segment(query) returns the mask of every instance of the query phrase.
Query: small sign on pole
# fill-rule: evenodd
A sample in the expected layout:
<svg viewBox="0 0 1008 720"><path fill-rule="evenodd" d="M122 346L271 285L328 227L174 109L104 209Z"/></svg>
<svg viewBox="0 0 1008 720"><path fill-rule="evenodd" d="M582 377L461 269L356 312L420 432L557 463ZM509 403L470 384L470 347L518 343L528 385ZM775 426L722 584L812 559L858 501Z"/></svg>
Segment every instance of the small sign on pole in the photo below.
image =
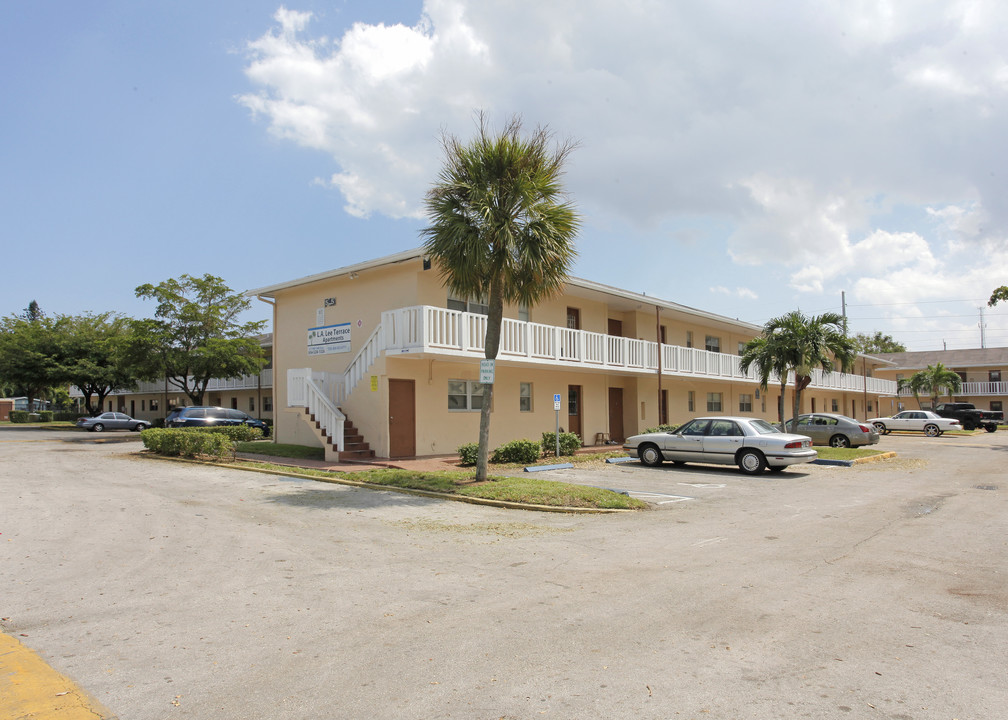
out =
<svg viewBox="0 0 1008 720"><path fill-rule="evenodd" d="M554 406L556 418L555 429L555 457L559 458L559 450L560 446L559 441L559 413L561 406L561 396L559 392L554 395Z"/></svg>
<svg viewBox="0 0 1008 720"><path fill-rule="evenodd" d="M495 359L482 359L480 362L480 383L485 385L494 383L495 363Z"/></svg>

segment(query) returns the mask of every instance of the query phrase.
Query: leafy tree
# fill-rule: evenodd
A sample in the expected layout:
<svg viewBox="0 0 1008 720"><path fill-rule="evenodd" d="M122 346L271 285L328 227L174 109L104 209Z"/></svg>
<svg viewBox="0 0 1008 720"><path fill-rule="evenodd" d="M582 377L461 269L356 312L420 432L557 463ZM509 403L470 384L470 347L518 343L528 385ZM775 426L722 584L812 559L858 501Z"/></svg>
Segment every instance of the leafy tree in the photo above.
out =
<svg viewBox="0 0 1008 720"><path fill-rule="evenodd" d="M857 333L853 338L858 352L867 354L878 353L884 353L907 352L906 346L896 340L891 336L875 330L875 332L872 336L864 333Z"/></svg>
<svg viewBox="0 0 1008 720"><path fill-rule="evenodd" d="M499 135L491 133L484 115L480 113L477 136L467 145L449 134L441 137L446 159L438 179L426 194L425 207L430 223L421 233L426 238L425 251L436 261L446 288L461 297L488 298L488 314L484 357L494 360L498 355L504 302L532 305L560 291L575 257L574 239L580 222L573 206L566 198L560 182L565 161L577 145L568 140L551 149L552 133L546 128L537 128L530 137L522 137L520 117L513 118ZM490 419L493 385L485 385L481 412L476 480L486 480Z"/></svg>
<svg viewBox="0 0 1008 720"><path fill-rule="evenodd" d="M1002 300L1008 300L1008 286L1000 286L993 291L988 302L988 306L992 307Z"/></svg>
<svg viewBox="0 0 1008 720"><path fill-rule="evenodd" d="M231 290L221 278L208 274L198 278L185 274L176 279L165 280L157 285L145 284L136 288L137 297L154 299L157 303L155 318L134 323L134 340L129 354L134 361L147 357L147 362L141 375L148 377L165 377L168 383L185 393L195 405L202 405L209 379L235 377L259 372L266 362L256 335L261 332L265 323L261 321L241 323L238 316L250 307L250 301L242 295Z"/></svg>
<svg viewBox="0 0 1008 720"><path fill-rule="evenodd" d="M825 313L821 315L808 317L798 311L793 311L782 316L773 318L765 324L761 337L764 344L763 348L750 342L754 355L759 351L762 364L757 364L762 378L765 368L785 377L789 371L794 373L794 389L792 423L800 413L802 391L810 384L814 369L819 368L827 374L833 371L838 362L843 373L852 369L856 354L854 341L843 334L843 317L836 313Z"/></svg>
<svg viewBox="0 0 1008 720"><path fill-rule="evenodd" d="M49 387L60 381L52 345L52 331L53 321L45 316L36 302L32 301L31 305L21 315L4 317L0 322L0 376L3 384L16 393L26 395L29 409L35 399L45 397Z"/></svg>
<svg viewBox="0 0 1008 720"><path fill-rule="evenodd" d="M134 388L143 375L143 364L136 362L128 352L132 338L132 320L107 312L96 315L88 314L80 316L62 316L57 319L54 329L57 360L60 373L66 383L74 385L81 391L87 412L93 416L102 408L106 397L114 390Z"/></svg>
<svg viewBox="0 0 1008 720"><path fill-rule="evenodd" d="M898 381L898 389L908 389L912 391L920 409L920 395L926 393L930 398L932 410L936 405L939 397L945 394L951 395L961 390L962 380L959 374L947 368L940 362L934 366L930 365L925 369L913 374L910 378Z"/></svg>

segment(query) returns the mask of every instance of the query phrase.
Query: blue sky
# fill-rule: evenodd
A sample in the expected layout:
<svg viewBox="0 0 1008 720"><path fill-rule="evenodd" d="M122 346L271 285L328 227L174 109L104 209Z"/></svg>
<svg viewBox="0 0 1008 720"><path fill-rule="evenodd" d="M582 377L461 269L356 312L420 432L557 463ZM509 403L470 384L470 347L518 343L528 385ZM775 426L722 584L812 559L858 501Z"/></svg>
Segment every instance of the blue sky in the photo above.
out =
<svg viewBox="0 0 1008 720"><path fill-rule="evenodd" d="M0 314L17 313L35 298L49 314L113 310L136 316L150 315L152 303L134 298L135 286L185 274L219 274L233 289L247 290L418 246L423 192L439 171L441 130L468 137L478 108L499 125L514 112L581 142L568 168L567 185L584 219L576 275L756 323L797 308L809 313L838 310L845 290L852 330L890 333L915 350L980 346L979 309L995 286L1008 283L1008 144L1008 52L1006 12L998 3L894 2L882 4L729 3L493 2L214 2L39 2L10 5L1 26L0 231L5 282L0 285ZM1008 308L986 309L986 345L1008 346ZM257 302L249 318L268 318L267 307Z"/></svg>

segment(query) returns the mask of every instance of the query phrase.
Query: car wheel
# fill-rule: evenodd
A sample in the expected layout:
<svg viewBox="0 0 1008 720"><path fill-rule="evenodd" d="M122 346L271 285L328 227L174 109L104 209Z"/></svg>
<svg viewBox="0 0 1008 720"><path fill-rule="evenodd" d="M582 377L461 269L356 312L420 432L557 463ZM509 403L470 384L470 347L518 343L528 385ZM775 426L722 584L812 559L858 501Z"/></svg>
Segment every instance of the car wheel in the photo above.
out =
<svg viewBox="0 0 1008 720"><path fill-rule="evenodd" d="M756 475L760 474L766 469L767 465L764 455L759 450L751 449L743 449L737 456L737 463L740 470L744 473L751 475Z"/></svg>
<svg viewBox="0 0 1008 720"><path fill-rule="evenodd" d="M135 432L139 432L143 430L145 425L138 423L131 429Z"/></svg>
<svg viewBox="0 0 1008 720"><path fill-rule="evenodd" d="M972 421L968 421L963 424L963 429L967 431L972 431L977 429L977 424Z"/></svg>
<svg viewBox="0 0 1008 720"><path fill-rule="evenodd" d="M883 435L889 433L884 423L877 422L873 424L876 430L876 431Z"/></svg>
<svg viewBox="0 0 1008 720"><path fill-rule="evenodd" d="M652 444L647 444L639 449L639 456L642 463L648 466L655 467L661 465L663 458L661 453L657 446Z"/></svg>
<svg viewBox="0 0 1008 720"><path fill-rule="evenodd" d="M104 428L103 424L99 423L96 423L92 428L93 433L94 432L103 432Z"/></svg>
<svg viewBox="0 0 1008 720"><path fill-rule="evenodd" d="M985 426L985 428L986 432L991 433L993 433L997 431L997 427L999 427L995 424L989 424Z"/></svg>
<svg viewBox="0 0 1008 720"><path fill-rule="evenodd" d="M937 425L929 424L924 427L924 435L931 437L935 437L939 436L942 432Z"/></svg>
<svg viewBox="0 0 1008 720"><path fill-rule="evenodd" d="M838 434L833 436L830 440L830 446L837 448L849 448L851 445L849 438L846 435Z"/></svg>

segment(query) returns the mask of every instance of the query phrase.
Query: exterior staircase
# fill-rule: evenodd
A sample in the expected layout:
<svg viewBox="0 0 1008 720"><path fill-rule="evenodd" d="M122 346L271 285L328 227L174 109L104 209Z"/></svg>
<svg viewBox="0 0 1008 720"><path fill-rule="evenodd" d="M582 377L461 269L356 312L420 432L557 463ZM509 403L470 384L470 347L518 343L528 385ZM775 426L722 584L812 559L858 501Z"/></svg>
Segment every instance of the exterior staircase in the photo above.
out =
<svg viewBox="0 0 1008 720"><path fill-rule="evenodd" d="M305 414L309 423L313 425L323 444L325 451L325 460L333 462L343 462L366 461L375 457L375 453L349 419L344 420L342 424L343 438L342 449L337 441L308 408L305 408Z"/></svg>

